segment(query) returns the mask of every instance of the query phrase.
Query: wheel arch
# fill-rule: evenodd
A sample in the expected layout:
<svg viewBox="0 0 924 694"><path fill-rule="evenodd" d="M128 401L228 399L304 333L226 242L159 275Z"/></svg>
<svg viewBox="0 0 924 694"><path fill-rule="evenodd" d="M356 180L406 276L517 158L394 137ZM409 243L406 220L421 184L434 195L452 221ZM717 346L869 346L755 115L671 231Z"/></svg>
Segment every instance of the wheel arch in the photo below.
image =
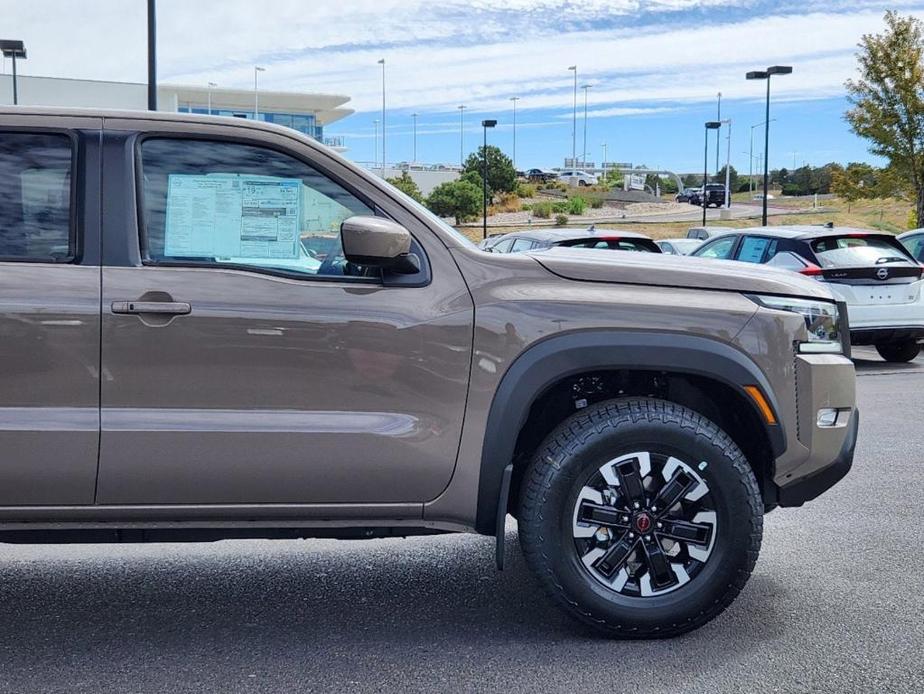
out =
<svg viewBox="0 0 924 694"><path fill-rule="evenodd" d="M516 491L516 482L509 484L517 446L535 405L554 388L585 374L612 373L672 377L687 380L693 388L702 383L713 384L724 393L734 394L748 415L760 424L773 460L786 450L785 430L779 419L780 409L774 392L766 376L747 354L725 342L702 336L661 332L590 330L549 337L532 346L517 357L502 378L492 401L485 430L480 468L475 530L484 534L495 534L503 518L502 507ZM745 385L758 385L779 420L776 425L768 425L760 415L758 407L742 390Z"/></svg>

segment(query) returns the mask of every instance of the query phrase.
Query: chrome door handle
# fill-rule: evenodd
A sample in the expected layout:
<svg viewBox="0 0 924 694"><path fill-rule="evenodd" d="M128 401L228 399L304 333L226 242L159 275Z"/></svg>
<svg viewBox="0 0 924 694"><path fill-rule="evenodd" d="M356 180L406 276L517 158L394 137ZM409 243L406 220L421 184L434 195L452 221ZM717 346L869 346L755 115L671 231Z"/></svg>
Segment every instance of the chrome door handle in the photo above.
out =
<svg viewBox="0 0 924 694"><path fill-rule="evenodd" d="M183 302L151 301L114 301L111 305L112 312L116 314L155 314L178 315L185 315L191 313L191 307L189 303Z"/></svg>

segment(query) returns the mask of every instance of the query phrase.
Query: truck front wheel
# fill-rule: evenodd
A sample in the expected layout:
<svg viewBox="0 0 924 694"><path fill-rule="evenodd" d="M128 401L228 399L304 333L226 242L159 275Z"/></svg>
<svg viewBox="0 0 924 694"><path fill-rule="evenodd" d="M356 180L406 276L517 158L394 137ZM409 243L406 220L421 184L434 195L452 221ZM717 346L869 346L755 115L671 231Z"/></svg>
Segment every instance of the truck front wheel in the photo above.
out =
<svg viewBox="0 0 924 694"><path fill-rule="evenodd" d="M521 484L519 535L526 561L548 594L573 617L611 636L626 638L657 638L677 635L701 626L722 612L745 586L758 556L762 535L763 504L755 477L739 447L711 421L691 410L667 401L646 398L612 400L588 407L562 423L540 446Z"/></svg>

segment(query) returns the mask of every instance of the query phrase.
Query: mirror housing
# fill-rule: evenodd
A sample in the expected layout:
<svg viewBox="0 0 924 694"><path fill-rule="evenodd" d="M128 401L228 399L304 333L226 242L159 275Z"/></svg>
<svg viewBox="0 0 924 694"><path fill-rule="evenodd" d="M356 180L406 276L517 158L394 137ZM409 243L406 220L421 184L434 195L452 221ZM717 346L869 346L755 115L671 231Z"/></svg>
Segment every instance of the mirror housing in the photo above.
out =
<svg viewBox="0 0 924 694"><path fill-rule="evenodd" d="M403 226L384 218L369 216L354 216L345 220L341 225L341 240L344 256L350 262L370 267L376 267L400 274L414 274L420 270L420 260L410 252L412 236Z"/></svg>

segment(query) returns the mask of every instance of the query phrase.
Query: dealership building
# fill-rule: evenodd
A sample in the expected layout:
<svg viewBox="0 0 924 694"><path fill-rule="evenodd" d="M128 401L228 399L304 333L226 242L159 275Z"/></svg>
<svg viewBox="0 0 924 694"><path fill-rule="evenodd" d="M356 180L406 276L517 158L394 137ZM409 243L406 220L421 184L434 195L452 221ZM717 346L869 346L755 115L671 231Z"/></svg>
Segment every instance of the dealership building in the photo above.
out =
<svg viewBox="0 0 924 694"><path fill-rule="evenodd" d="M353 113L352 109L343 107L350 100L348 96L327 94L234 89L162 84L158 86L158 111L207 114L248 119L258 119L292 128L342 152L346 150L342 138L324 136L324 127ZM18 103L23 105L147 110L147 85L143 83L118 82L27 76L17 76ZM11 105L13 87L11 74L0 74L0 105Z"/></svg>

